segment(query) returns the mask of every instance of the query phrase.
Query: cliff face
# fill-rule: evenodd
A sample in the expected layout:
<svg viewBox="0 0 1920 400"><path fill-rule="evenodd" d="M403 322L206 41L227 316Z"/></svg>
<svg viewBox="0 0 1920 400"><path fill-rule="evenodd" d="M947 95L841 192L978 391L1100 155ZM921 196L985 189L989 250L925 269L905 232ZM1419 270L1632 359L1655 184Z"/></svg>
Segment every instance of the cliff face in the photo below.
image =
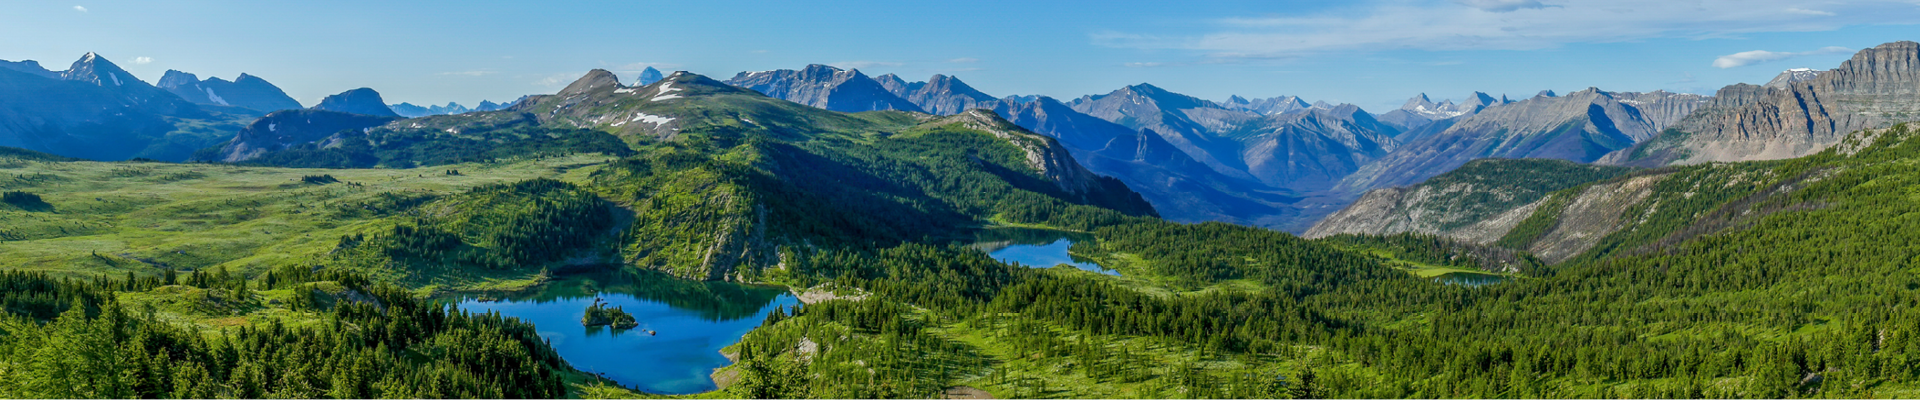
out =
<svg viewBox="0 0 1920 400"><path fill-rule="evenodd" d="M1920 43L1902 41L1863 50L1837 68L1798 81L1777 79L1766 87L1742 84L1723 88L1711 103L1673 126L1673 131L1632 151L1609 156L1606 162L1636 165L1693 164L1709 162L1782 159L1809 155L1833 145L1852 131L1889 126L1897 122L1920 120Z"/></svg>

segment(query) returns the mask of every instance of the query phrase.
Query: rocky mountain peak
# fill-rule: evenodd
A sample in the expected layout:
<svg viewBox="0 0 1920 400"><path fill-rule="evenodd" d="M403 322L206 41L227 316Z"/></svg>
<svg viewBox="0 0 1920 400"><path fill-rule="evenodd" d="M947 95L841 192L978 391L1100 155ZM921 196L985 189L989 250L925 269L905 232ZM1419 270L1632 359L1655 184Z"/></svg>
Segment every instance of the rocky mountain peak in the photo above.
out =
<svg viewBox="0 0 1920 400"><path fill-rule="evenodd" d="M1549 89L1550 90L1543 90L1537 93L1535 97L1557 97L1557 95L1554 91Z"/></svg>
<svg viewBox="0 0 1920 400"><path fill-rule="evenodd" d="M566 96L579 95L605 88L617 88L621 87L618 77L610 71L602 69L593 69L560 91L557 95Z"/></svg>
<svg viewBox="0 0 1920 400"><path fill-rule="evenodd" d="M149 86L107 59L99 56L95 53L89 52L71 65L69 69L61 74L62 79L87 82L106 87L115 87L132 86L136 87Z"/></svg>
<svg viewBox="0 0 1920 400"><path fill-rule="evenodd" d="M1763 86L1778 89L1785 89L1790 85L1795 83L1812 80L1818 76L1822 71L1818 71L1810 68L1795 68L1784 71Z"/></svg>

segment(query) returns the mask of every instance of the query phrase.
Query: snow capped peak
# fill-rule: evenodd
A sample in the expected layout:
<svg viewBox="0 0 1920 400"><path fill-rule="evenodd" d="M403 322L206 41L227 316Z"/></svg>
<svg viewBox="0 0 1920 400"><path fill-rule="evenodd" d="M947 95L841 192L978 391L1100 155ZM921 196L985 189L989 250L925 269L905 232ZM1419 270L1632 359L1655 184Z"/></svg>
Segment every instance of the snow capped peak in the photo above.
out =
<svg viewBox="0 0 1920 400"><path fill-rule="evenodd" d="M1811 68L1795 68L1787 70L1789 72L1810 72L1815 70Z"/></svg>

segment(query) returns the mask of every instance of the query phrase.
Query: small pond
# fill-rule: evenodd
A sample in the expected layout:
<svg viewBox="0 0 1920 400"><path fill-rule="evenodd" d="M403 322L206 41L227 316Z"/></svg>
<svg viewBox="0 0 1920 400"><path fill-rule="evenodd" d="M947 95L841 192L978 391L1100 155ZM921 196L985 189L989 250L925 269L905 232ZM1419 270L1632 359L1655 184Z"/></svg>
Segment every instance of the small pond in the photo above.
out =
<svg viewBox="0 0 1920 400"><path fill-rule="evenodd" d="M459 307L472 313L493 311L533 323L538 331L574 368L591 373L598 373L627 386L658 394L692 394L717 389L710 373L731 363L719 350L735 343L764 320L764 316L776 306L794 307L799 301L783 288L681 280L657 273L628 271L566 276L530 291L487 302L472 296L457 299ZM628 330L582 326L584 311L597 297L632 314L640 325Z"/></svg>
<svg viewBox="0 0 1920 400"><path fill-rule="evenodd" d="M981 231L972 246L986 252L999 261L1037 268L1048 268L1064 264L1079 269L1108 275L1119 276L1119 272L1101 266L1091 260L1071 255L1068 250L1076 241L1093 240L1090 236L1078 233L1041 229L1015 228L992 228Z"/></svg>
<svg viewBox="0 0 1920 400"><path fill-rule="evenodd" d="M1458 272L1440 275L1433 278L1437 281L1449 285L1458 285L1474 287L1503 283L1508 281L1512 278L1500 275Z"/></svg>

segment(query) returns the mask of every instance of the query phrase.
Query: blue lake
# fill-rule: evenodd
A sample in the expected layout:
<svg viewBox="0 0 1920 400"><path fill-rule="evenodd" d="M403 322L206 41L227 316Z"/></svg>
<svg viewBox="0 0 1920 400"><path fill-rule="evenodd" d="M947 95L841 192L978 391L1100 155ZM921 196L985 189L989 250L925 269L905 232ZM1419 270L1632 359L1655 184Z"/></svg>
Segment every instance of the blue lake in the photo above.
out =
<svg viewBox="0 0 1920 400"><path fill-rule="evenodd" d="M657 394L692 394L718 389L710 374L716 369L732 364L719 350L739 341L746 333L759 326L767 313L777 306L793 307L799 301L783 288L681 280L655 273L618 273L562 278L530 292L511 295L496 301L484 301L471 297L458 299L459 308L473 312L494 311L531 322L567 362L579 370L600 374L624 385ZM640 325L628 330L582 326L584 311L597 297L632 314Z"/></svg>
<svg viewBox="0 0 1920 400"><path fill-rule="evenodd" d="M1101 266L1091 260L1071 255L1069 251L1076 239L1072 234L1065 232L1035 229L997 228L988 230L980 235L973 246L984 251L997 260L1037 268L1049 268L1064 264L1079 269L1108 275L1119 276L1119 272ZM1079 238L1079 240L1092 240L1089 238Z"/></svg>

